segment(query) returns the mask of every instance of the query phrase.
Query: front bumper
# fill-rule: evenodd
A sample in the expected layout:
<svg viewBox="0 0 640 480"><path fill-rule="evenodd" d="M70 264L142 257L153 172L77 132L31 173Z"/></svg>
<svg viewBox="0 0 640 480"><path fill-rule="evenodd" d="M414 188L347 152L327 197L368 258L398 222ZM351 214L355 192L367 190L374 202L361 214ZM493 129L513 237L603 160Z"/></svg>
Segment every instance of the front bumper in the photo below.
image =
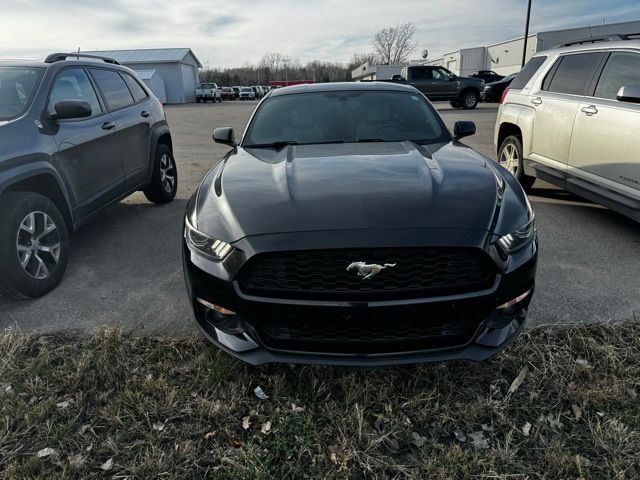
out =
<svg viewBox="0 0 640 480"><path fill-rule="evenodd" d="M482 361L495 354L515 339L525 323L527 310L533 294L537 257L537 239L509 260L509 266L497 276L491 288L482 291L449 296L374 302L339 302L288 300L274 298L252 297L242 292L234 280L235 274L246 259L244 253L238 250L220 263L209 262L193 252L183 242L183 262L187 291L200 330L211 342L226 352L253 365L269 363L290 363L358 366L377 366L458 360ZM357 346L359 342L353 342L353 353L336 353L317 345L310 349L303 347L293 349L265 337L260 322L279 318L290 321L297 318L321 322L325 318L364 319L388 318L392 325L396 317L400 323L408 318L419 323L443 312L469 312L469 330L458 341L430 342L428 348L418 343L416 348L404 348L400 351L384 348L379 352L373 351L359 352ZM225 333L216 319L211 317L201 301L219 306L237 313L242 331ZM530 292L525 298L507 312L497 307L526 292ZM247 255L254 254L266 245L244 245Z"/></svg>

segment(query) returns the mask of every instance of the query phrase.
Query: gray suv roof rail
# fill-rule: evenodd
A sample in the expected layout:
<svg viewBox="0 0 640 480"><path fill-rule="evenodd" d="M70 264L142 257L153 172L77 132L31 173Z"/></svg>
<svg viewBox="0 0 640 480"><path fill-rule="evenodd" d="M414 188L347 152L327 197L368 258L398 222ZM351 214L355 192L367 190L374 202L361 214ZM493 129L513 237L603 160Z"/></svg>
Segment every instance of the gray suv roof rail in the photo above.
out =
<svg viewBox="0 0 640 480"><path fill-rule="evenodd" d="M86 54L78 52L72 53L53 53L49 55L45 58L45 63L54 63L59 61L63 61L69 58L75 57L80 58L89 58L98 60L102 60L106 63L117 65L120 65L120 63L112 58L101 56Z"/></svg>
<svg viewBox="0 0 640 480"><path fill-rule="evenodd" d="M599 42L631 40L631 37L636 37L640 36L640 33L633 33L629 34L611 34L591 37L575 40L557 45L553 48L559 48L586 44Z"/></svg>

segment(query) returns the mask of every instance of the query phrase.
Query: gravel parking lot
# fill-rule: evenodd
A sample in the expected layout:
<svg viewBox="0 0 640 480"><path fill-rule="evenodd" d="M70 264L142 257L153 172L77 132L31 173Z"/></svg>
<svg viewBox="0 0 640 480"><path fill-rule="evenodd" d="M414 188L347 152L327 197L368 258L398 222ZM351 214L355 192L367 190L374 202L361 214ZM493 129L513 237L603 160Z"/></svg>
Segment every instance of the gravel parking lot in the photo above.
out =
<svg viewBox="0 0 640 480"><path fill-rule="evenodd" d="M110 208L78 232L74 239L74 250L65 278L58 289L41 299L26 301L0 301L0 328L16 325L25 331L71 329L90 331L96 326L117 324L137 333L179 336L195 332L195 326L186 297L180 262L181 222L186 202L195 190L201 178L226 151L227 147L214 144L211 139L213 128L230 125L240 134L257 102L226 102L221 104L195 104L166 107L173 136L175 154L179 169L180 185L177 198L173 203L163 206L153 206L139 193ZM576 321L604 321L629 319L640 314L640 226L620 215L540 182L531 197L536 214L541 247L537 287L529 318L530 324L562 323ZM473 120L479 132L464 142L493 158L493 130L497 110L494 105L483 105L475 111L453 110L445 103L437 105L450 128L456 120Z"/></svg>

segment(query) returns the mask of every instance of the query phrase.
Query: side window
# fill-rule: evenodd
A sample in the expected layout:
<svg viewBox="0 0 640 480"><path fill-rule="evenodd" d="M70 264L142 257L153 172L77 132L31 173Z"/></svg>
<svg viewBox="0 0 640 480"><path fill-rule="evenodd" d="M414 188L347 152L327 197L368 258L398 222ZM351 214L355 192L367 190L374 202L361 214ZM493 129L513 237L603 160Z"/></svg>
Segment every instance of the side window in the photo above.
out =
<svg viewBox="0 0 640 480"><path fill-rule="evenodd" d="M99 88L102 92L105 98L107 105L110 110L116 110L134 104L134 100L127 86L124 81L117 72L111 70L99 69L90 69L93 75Z"/></svg>
<svg viewBox="0 0 640 480"><path fill-rule="evenodd" d="M523 69L519 72L510 85L510 89L520 89L524 88L529 81L538 70L548 57L544 56L538 56L530 59Z"/></svg>
<svg viewBox="0 0 640 480"><path fill-rule="evenodd" d="M451 72L445 69L441 68L433 68L432 73L433 79L437 80L448 81L451 75Z"/></svg>
<svg viewBox="0 0 640 480"><path fill-rule="evenodd" d="M94 89L84 69L80 68L70 68L62 71L55 79L49 98L48 109L50 113L54 113L54 106L58 101L65 100L78 100L87 102L91 107L93 117L102 113L102 109Z"/></svg>
<svg viewBox="0 0 640 480"><path fill-rule="evenodd" d="M432 78L431 73L431 69L423 68L412 68L411 71L412 80L427 80Z"/></svg>
<svg viewBox="0 0 640 480"><path fill-rule="evenodd" d="M625 52L613 52L609 58L603 70L594 93L595 97L610 99L616 99L618 90L623 86L633 84L640 84L640 54Z"/></svg>
<svg viewBox="0 0 640 480"><path fill-rule="evenodd" d="M591 80L604 54L605 53L585 53L581 54L564 55L559 61L560 63L549 82L546 77L544 83L547 87L547 91L552 92L579 95L584 95Z"/></svg>
<svg viewBox="0 0 640 480"><path fill-rule="evenodd" d="M135 79L130 75L123 73L122 76L124 79L136 102L138 102L148 97L146 92L136 79Z"/></svg>

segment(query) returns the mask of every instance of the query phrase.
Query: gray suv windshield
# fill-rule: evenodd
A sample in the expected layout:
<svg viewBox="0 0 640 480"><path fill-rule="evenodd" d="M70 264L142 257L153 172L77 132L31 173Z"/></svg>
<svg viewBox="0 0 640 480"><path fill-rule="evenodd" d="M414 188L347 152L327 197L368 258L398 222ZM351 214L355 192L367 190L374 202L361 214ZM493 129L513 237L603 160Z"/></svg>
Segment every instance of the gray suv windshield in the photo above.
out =
<svg viewBox="0 0 640 480"><path fill-rule="evenodd" d="M450 135L429 103L418 93L407 92L361 91L340 91L276 96L264 102L257 112L250 126L243 144L246 147L279 143L311 144L324 143L348 143L362 141L384 141L388 142L411 141L422 143L435 143L451 140Z"/></svg>
<svg viewBox="0 0 640 480"><path fill-rule="evenodd" d="M0 67L0 121L6 121L18 117L23 114L29 105L39 84L44 69L36 68L6 67Z"/></svg>

